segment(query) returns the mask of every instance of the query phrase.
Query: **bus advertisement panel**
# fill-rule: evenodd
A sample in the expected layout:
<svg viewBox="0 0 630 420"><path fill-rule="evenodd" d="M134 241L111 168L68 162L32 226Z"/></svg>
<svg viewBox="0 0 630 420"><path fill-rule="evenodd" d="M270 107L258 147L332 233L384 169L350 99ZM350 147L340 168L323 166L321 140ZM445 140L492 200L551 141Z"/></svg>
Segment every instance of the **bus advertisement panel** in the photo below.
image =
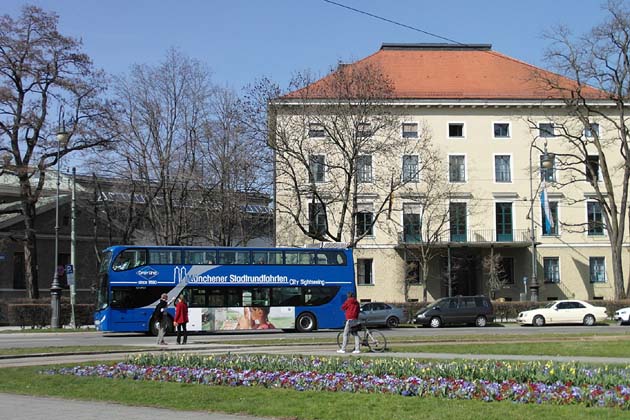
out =
<svg viewBox="0 0 630 420"><path fill-rule="evenodd" d="M97 328L103 331L140 331L155 332L156 327L150 318L162 292L167 293L170 301L182 294L189 305L189 331L210 331L280 329L296 329L300 331L311 331L318 328L341 328L344 323L344 316L340 308L348 292L355 292L354 271L351 249L341 248L213 248L117 246L105 249L99 274L98 309L94 317ZM171 305L169 312L172 318L174 311Z"/></svg>

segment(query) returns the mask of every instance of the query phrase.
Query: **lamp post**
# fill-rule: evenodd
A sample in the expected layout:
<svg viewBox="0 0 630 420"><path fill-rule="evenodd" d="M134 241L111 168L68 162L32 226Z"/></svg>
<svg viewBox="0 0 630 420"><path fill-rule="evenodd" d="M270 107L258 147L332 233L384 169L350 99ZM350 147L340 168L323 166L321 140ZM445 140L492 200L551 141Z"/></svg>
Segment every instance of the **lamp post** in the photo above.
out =
<svg viewBox="0 0 630 420"><path fill-rule="evenodd" d="M60 109L60 123L59 130L56 135L57 143L57 172L56 195L55 230L54 263L54 275L50 291L51 295L51 328L60 328L60 300L61 288L59 282L59 272L58 268L59 262L58 252L59 248L59 209L60 187L60 154L61 148L66 146L69 138L69 134L65 129L65 122L63 119L63 113Z"/></svg>
<svg viewBox="0 0 630 420"><path fill-rule="evenodd" d="M532 250L531 267L530 290L530 295L531 301L538 301L538 290L540 286L538 282L537 273L537 253L536 230L534 212L535 195L533 184L534 172L532 158L532 152L534 148L534 141L530 146L529 167L530 165L530 209L531 235L531 244ZM553 169L554 164L555 154L547 152L546 143L545 145L542 159L538 167L538 186L536 189L536 194L540 186L540 179L543 175L543 170Z"/></svg>

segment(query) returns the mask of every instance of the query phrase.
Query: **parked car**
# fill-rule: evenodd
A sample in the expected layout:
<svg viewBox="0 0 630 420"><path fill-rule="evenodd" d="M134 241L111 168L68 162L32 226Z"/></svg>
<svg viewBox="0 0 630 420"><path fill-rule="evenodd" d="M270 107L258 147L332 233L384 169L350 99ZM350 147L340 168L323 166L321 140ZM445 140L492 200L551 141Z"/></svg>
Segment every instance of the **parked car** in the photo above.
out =
<svg viewBox="0 0 630 420"><path fill-rule="evenodd" d="M365 322L369 325L384 325L390 328L395 328L402 322L407 322L407 313L405 309L381 302L370 302L362 305L359 314L359 320Z"/></svg>
<svg viewBox="0 0 630 420"><path fill-rule="evenodd" d="M619 321L621 325L625 325L630 324L630 307L625 307L627 308L622 308L616 311L614 315L614 320Z"/></svg>
<svg viewBox="0 0 630 420"><path fill-rule="evenodd" d="M414 318L414 323L435 328L448 324L471 324L480 327L484 327L490 322L494 322L494 312L492 304L489 298L484 296L459 296L455 297L442 298L417 312Z"/></svg>
<svg viewBox="0 0 630 420"><path fill-rule="evenodd" d="M521 324L527 324L535 326L543 326L547 324L558 324L579 323L589 327L607 319L606 307L594 306L586 302L578 300L559 300L551 302L544 307L536 309L520 312L516 321Z"/></svg>

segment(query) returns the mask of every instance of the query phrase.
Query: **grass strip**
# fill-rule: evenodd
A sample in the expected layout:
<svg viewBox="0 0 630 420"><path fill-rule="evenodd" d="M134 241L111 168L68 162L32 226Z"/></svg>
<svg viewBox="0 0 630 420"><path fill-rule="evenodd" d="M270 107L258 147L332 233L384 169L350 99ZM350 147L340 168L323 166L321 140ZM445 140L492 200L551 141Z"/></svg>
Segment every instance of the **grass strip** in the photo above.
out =
<svg viewBox="0 0 630 420"><path fill-rule="evenodd" d="M131 352L136 351L145 350L145 347L115 346L60 346L58 347L47 347L13 348L0 349L0 356L16 356L42 354L78 353L89 354L104 352L115 352L119 351L123 352L127 351Z"/></svg>
<svg viewBox="0 0 630 420"><path fill-rule="evenodd" d="M441 353L474 354L515 355L567 356L600 357L630 357L627 341L608 340L604 341L566 340L558 340L556 341L527 342L475 343L429 344L417 345L394 345L389 348L390 352L419 353Z"/></svg>

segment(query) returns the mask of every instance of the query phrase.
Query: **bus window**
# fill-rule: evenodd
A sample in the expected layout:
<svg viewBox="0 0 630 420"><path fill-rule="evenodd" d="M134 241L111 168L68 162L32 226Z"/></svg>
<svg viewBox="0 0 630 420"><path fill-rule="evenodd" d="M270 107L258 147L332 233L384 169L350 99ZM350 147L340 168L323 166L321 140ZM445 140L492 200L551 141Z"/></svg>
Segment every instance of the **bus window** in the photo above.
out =
<svg viewBox="0 0 630 420"><path fill-rule="evenodd" d="M308 287L302 288L302 293L304 297L304 304L308 306L314 306L321 305L327 303L336 296L339 290L339 286L329 286L327 287L320 287L314 288Z"/></svg>
<svg viewBox="0 0 630 420"><path fill-rule="evenodd" d="M189 291L189 295L188 302L191 307L203 307L208 306L206 299L205 289L191 288Z"/></svg>
<svg viewBox="0 0 630 420"><path fill-rule="evenodd" d="M302 306L302 295L300 287L272 287L271 302L271 306Z"/></svg>
<svg viewBox="0 0 630 420"><path fill-rule="evenodd" d="M317 265L345 265L345 261L344 254L339 252L331 251L325 252L317 252Z"/></svg>
<svg viewBox="0 0 630 420"><path fill-rule="evenodd" d="M101 259L101 263L99 267L99 273L107 273L109 268L109 265L111 261L112 253L111 251L107 251L102 254Z"/></svg>
<svg viewBox="0 0 630 420"><path fill-rule="evenodd" d="M146 264L146 249L127 249L120 253L116 258L111 268L115 271L122 271L142 266Z"/></svg>
<svg viewBox="0 0 630 420"><path fill-rule="evenodd" d="M253 264L265 264L282 265L282 251L252 251Z"/></svg>
<svg viewBox="0 0 630 420"><path fill-rule="evenodd" d="M303 265L311 265L315 264L315 255L313 251L287 251L285 254L286 264Z"/></svg>
<svg viewBox="0 0 630 420"><path fill-rule="evenodd" d="M111 292L112 297L111 304L111 308L137 308L149 305L159 300L161 294L170 291L170 287L112 287Z"/></svg>
<svg viewBox="0 0 630 420"><path fill-rule="evenodd" d="M217 253L219 258L218 263L221 265L244 264L250 264L250 255L249 251L224 251L222 250Z"/></svg>
<svg viewBox="0 0 630 420"><path fill-rule="evenodd" d="M250 288L244 289L242 294L243 298L243 306L270 306L270 288L266 287L262 287L260 288Z"/></svg>
<svg viewBox="0 0 630 420"><path fill-rule="evenodd" d="M178 250L165 250L149 249L149 264L160 264L164 265L173 264L181 264L181 252Z"/></svg>
<svg viewBox="0 0 630 420"><path fill-rule="evenodd" d="M184 264L197 265L214 265L217 260L216 255L216 251L196 250L185 250L184 253Z"/></svg>

